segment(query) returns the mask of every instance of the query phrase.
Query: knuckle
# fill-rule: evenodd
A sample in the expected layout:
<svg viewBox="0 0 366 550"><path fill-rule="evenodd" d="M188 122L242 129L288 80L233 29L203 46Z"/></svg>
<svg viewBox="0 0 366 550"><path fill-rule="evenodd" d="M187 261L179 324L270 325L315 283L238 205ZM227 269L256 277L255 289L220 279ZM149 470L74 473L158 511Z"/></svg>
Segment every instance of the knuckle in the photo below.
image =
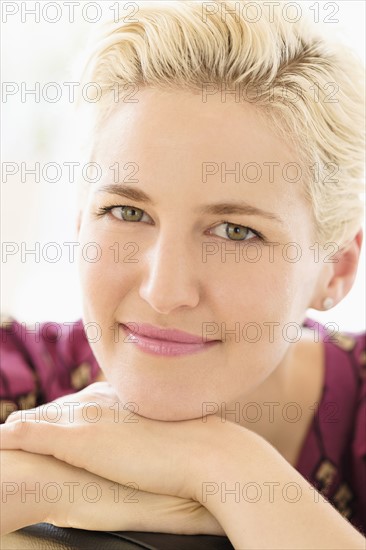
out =
<svg viewBox="0 0 366 550"><path fill-rule="evenodd" d="M24 419L20 418L10 423L9 424L9 432L11 436L20 439L24 440L23 439L27 438L32 429L32 423Z"/></svg>

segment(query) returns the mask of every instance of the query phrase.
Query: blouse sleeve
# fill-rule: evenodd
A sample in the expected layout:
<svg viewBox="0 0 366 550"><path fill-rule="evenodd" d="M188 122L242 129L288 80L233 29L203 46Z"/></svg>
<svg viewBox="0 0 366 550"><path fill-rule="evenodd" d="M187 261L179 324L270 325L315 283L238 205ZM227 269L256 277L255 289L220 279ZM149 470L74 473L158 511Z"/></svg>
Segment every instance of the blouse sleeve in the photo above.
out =
<svg viewBox="0 0 366 550"><path fill-rule="evenodd" d="M51 401L61 396L76 392L94 382L101 371L89 345L81 319L75 322L58 323L54 322L34 323L30 325L7 316L1 316L0 323L1 342L0 365L0 423L4 422L9 414L18 409L29 409Z"/></svg>

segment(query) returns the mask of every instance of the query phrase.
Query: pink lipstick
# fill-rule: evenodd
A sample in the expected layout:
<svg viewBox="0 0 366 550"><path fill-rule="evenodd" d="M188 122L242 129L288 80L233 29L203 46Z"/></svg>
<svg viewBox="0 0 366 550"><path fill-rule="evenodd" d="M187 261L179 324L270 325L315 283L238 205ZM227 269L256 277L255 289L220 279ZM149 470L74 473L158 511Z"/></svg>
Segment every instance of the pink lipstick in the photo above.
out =
<svg viewBox="0 0 366 550"><path fill-rule="evenodd" d="M175 356L191 354L206 350L221 341L219 340L206 340L202 337L178 330L174 329L162 329L149 324L130 322L125 324L120 324L121 330L129 337L125 341L136 345L140 350L154 355L165 356Z"/></svg>

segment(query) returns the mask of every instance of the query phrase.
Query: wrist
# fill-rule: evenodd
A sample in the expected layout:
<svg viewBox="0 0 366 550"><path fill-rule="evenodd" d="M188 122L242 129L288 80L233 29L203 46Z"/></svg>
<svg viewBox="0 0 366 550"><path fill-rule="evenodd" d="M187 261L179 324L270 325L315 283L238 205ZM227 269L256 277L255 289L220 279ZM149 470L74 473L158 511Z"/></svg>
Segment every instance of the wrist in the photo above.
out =
<svg viewBox="0 0 366 550"><path fill-rule="evenodd" d="M229 482L234 471L242 472L245 467L245 459L248 466L252 460L256 462L263 452L276 452L261 436L235 423L226 421L222 422L221 418L211 415L202 425L203 429L200 440L200 453L196 455L195 467L192 476L193 489L192 498L208 508L206 492L208 487L219 489L222 483Z"/></svg>
<svg viewBox="0 0 366 550"><path fill-rule="evenodd" d="M26 526L45 521L47 513L47 503L42 497L42 487L39 479L40 473L47 471L47 459L50 458L19 450L3 450L0 452L1 464L2 509L1 516L1 534L9 533Z"/></svg>
<svg viewBox="0 0 366 550"><path fill-rule="evenodd" d="M211 480L218 480L223 473L225 467L228 463L228 459L231 454L230 447L238 436L240 430L245 431L245 429L235 424L228 422L224 422L217 416L213 415L209 415L205 417L191 421L195 426L195 437L187 438L190 444L188 451L190 471L189 472L189 497L202 504L202 489L205 483Z"/></svg>

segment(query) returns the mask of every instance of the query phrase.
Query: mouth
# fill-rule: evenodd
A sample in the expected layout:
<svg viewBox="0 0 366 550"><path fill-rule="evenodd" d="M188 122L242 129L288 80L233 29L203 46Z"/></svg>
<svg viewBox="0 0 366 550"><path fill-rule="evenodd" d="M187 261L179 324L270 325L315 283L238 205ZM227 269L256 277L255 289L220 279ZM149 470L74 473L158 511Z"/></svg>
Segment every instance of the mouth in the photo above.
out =
<svg viewBox="0 0 366 550"><path fill-rule="evenodd" d="M204 337L200 337L181 331L174 329L162 329L151 325L135 323L130 322L125 324L120 324L120 328L127 338L123 339L125 343L131 343L143 352L155 355L164 356L175 356L191 354L206 351L216 344L221 340L205 340Z"/></svg>

